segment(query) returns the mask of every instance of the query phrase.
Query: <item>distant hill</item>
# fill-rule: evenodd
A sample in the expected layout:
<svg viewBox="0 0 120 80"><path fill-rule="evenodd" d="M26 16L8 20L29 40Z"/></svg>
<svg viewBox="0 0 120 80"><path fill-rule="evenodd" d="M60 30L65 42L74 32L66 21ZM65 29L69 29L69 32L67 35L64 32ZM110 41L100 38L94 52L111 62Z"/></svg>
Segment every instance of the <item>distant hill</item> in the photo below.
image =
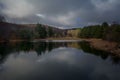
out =
<svg viewBox="0 0 120 80"><path fill-rule="evenodd" d="M19 30L25 28L25 26L15 24L3 22L0 22L0 40L5 40L10 39L13 35L14 33L16 35L17 30Z"/></svg>
<svg viewBox="0 0 120 80"><path fill-rule="evenodd" d="M4 22L0 22L0 40L4 40L15 39L19 39L19 35L18 37L19 33L17 33L21 30L25 30L24 29L33 31L34 32L37 25L38 24L16 24ZM47 25L43 25L43 24L41 25L47 29L49 28L47 27L51 27L54 32L54 33L62 35L62 36L66 36L65 32L66 34L67 32L68 31L61 29L55 28L51 26Z"/></svg>

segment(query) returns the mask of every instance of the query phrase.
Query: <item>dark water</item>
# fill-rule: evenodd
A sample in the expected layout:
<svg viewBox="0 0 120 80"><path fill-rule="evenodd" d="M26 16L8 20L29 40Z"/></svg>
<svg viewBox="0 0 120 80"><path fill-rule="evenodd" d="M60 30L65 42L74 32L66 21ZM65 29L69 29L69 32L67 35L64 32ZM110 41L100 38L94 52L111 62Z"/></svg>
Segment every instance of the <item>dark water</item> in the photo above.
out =
<svg viewBox="0 0 120 80"><path fill-rule="evenodd" d="M102 51L96 50L90 47L88 43L84 42L38 42L34 43L26 42L22 42L20 43L1 43L0 46L0 80L120 80L120 58L114 55Z"/></svg>

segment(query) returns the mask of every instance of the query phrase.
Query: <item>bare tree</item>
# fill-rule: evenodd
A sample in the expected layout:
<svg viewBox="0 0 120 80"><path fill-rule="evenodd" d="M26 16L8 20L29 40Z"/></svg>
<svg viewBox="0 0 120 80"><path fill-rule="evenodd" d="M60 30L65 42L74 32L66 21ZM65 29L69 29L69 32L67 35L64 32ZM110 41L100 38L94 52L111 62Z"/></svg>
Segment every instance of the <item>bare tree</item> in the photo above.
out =
<svg viewBox="0 0 120 80"><path fill-rule="evenodd" d="M5 17L1 15L0 16L0 22L5 22Z"/></svg>

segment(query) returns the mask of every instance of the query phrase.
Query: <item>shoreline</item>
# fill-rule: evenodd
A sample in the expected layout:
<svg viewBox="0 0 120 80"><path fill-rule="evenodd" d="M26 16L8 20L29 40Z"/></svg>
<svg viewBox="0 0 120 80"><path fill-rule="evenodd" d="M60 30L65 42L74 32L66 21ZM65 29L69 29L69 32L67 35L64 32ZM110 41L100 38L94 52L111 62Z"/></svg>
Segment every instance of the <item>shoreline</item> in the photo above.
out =
<svg viewBox="0 0 120 80"><path fill-rule="evenodd" d="M100 39L83 39L84 41L89 42L89 43L91 46L92 47L97 48L95 49L101 50L112 53L113 54L120 56L120 44L119 44L116 42L112 42Z"/></svg>
<svg viewBox="0 0 120 80"><path fill-rule="evenodd" d="M55 41L59 40L57 41L62 40L66 40L64 41L69 40L76 40L77 42L77 40L81 41L85 41L89 43L91 46L92 47L96 48L96 49L104 51L109 52L113 54L119 55L120 57L120 44L116 42L111 42L106 40L98 39L90 38L92 39L75 38L67 37L63 37L65 38L53 38L39 39L35 39L32 41L43 41L47 40L50 41L48 40L52 41L51 40ZM26 41L28 40L9 40L9 42L19 42ZM6 42L4 41L0 41L0 43Z"/></svg>
<svg viewBox="0 0 120 80"><path fill-rule="evenodd" d="M78 38L73 37L75 38L71 37L67 37L61 38L63 37L59 38L51 38L39 39L27 40L15 39L11 40L13 39L7 41L1 40L0 43L7 42L16 42L29 41L39 41L52 40L80 40L82 39Z"/></svg>

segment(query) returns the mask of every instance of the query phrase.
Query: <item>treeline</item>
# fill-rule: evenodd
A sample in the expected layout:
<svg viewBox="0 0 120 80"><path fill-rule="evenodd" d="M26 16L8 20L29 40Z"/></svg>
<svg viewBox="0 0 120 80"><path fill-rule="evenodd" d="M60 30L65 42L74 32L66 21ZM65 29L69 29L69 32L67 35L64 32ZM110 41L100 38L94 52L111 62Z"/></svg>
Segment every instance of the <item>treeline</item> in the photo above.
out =
<svg viewBox="0 0 120 80"><path fill-rule="evenodd" d="M25 25L13 24L5 22L2 20L0 23L0 41L4 41L15 40L28 40L39 39L43 39L53 37L57 38L58 37L65 37L66 35L66 30L63 30L56 28L46 25L40 24L34 24L30 27L29 25Z"/></svg>
<svg viewBox="0 0 120 80"><path fill-rule="evenodd" d="M105 22L101 25L98 25L88 26L81 29L79 37L84 38L100 38L105 40L114 41L120 42L120 36L119 38L120 32L120 24L114 23L110 25L109 26L107 22Z"/></svg>
<svg viewBox="0 0 120 80"><path fill-rule="evenodd" d="M105 22L100 25L96 25L88 26L81 28L74 29L68 30L63 30L63 31L59 29L60 30L53 30L55 29L49 26L45 27L44 25L38 24L37 25L35 28L35 29L30 30L28 29L24 30L20 30L19 37L20 35L21 39L35 39L39 38L37 39L42 39L50 37L59 37L57 38L62 37L72 37L87 38L98 38L106 40L120 42L120 36L119 38L120 32L120 24L114 23L110 25L106 22Z"/></svg>
<svg viewBox="0 0 120 80"><path fill-rule="evenodd" d="M53 37L54 36L54 32L52 28L53 27L46 27L40 24L36 24L38 25L36 26L34 34L35 34L35 38L42 38Z"/></svg>
<svg viewBox="0 0 120 80"><path fill-rule="evenodd" d="M37 24L36 27L35 27L31 29L27 29L29 28L23 29L18 31L18 35L20 38L21 39L27 40L38 39L43 39L51 37L61 37L65 36L65 31L64 30L56 29L50 26L46 26L41 24Z"/></svg>

